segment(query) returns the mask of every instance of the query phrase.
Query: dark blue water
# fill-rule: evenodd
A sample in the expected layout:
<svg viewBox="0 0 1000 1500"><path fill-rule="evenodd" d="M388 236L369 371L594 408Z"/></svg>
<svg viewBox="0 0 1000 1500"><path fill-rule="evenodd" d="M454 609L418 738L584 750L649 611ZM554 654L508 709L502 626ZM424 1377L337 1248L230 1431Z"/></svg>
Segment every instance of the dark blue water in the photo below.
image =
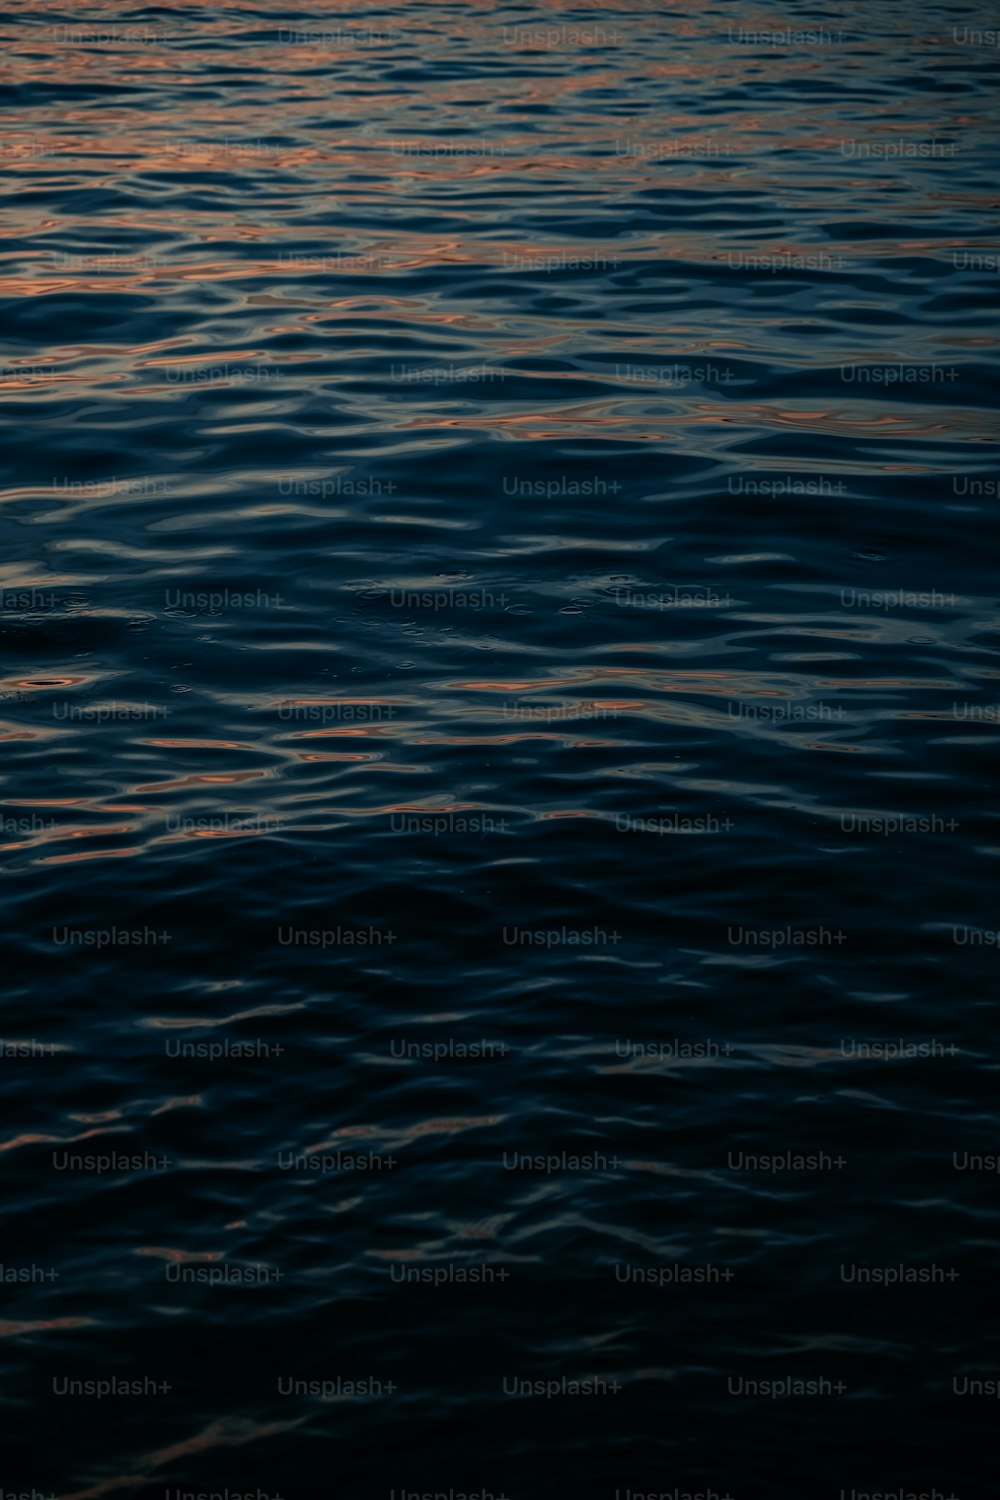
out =
<svg viewBox="0 0 1000 1500"><path fill-rule="evenodd" d="M990 7L962 4L508 6L416 2L370 13L333 3L47 7L13 0L3 20L0 673L3 984L2 1492L70 1497L220 1495L628 1500L647 1493L769 1500L879 1493L996 1496L986 1452L1000 1369L985 1317L1000 1261L997 1077L999 631L997 579L997 50Z"/></svg>

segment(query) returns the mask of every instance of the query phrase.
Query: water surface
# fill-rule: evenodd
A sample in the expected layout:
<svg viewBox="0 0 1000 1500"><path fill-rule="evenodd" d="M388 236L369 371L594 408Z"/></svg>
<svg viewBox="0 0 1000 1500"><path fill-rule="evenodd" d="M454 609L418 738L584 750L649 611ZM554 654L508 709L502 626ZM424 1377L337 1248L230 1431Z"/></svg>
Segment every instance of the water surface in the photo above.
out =
<svg viewBox="0 0 1000 1500"><path fill-rule="evenodd" d="M0 537L0 864L5 902L3 1399L9 1436L2 1485L73 1498L257 1490L270 1497L486 1492L516 1500L682 1491L769 1500L905 1489L974 1496L996 1365L982 1316L997 1264L995 1045L998 724L996 52L982 6L620 4L558 8L415 2L367 12L336 4L50 8L13 0L4 18ZM138 1382L101 1395L72 1381Z"/></svg>

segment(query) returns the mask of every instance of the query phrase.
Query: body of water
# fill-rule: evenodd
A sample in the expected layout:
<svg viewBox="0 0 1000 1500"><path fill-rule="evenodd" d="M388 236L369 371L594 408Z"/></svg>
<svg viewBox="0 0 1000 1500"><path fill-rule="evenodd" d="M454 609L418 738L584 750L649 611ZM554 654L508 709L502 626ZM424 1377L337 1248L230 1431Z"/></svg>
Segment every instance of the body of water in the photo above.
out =
<svg viewBox="0 0 1000 1500"><path fill-rule="evenodd" d="M48 7L11 0L1 24L4 214L0 251L0 893L4 899L2 1388L7 1439L1 1487L75 1500L172 1494L626 1500L649 1493L782 1500L893 1491L990 1496L974 1450L991 1428L999 1371L982 1313L998 1264L996 1029L1000 616L997 598L997 49L988 7L627 4L557 9L415 2L370 14L333 3Z"/></svg>

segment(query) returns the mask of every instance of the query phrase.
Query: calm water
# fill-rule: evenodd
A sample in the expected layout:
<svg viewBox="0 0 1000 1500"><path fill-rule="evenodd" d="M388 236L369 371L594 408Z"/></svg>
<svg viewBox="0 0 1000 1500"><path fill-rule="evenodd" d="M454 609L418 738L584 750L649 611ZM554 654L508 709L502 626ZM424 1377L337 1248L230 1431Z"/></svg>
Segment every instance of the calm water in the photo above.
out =
<svg viewBox="0 0 1000 1500"><path fill-rule="evenodd" d="M13 0L2 22L4 134L0 702L4 979L3 1492L138 1497L197 1491L370 1500L418 1492L590 1500L679 1491L768 1500L896 1490L995 1495L972 1453L991 1426L999 1368L982 1316L998 1264L996 1022L1000 616L997 598L997 147L995 13L981 4L770 6L637 3L561 9L416 2L371 13L332 4L47 8Z"/></svg>

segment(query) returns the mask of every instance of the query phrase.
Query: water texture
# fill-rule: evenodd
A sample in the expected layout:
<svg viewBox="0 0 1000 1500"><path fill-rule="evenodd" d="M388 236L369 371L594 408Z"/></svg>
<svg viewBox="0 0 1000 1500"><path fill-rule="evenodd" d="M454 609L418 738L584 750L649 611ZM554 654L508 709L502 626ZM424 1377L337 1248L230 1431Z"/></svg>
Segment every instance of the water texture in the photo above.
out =
<svg viewBox="0 0 1000 1500"><path fill-rule="evenodd" d="M4 211L0 252L0 870L4 910L0 1489L80 1500L202 1494L401 1500L412 1493L618 1500L649 1493L782 1500L892 1491L995 1497L996 1349L985 1320L1000 1261L996 1017L1000 607L997 594L997 15L981 4L609 4L543 9L425 0L369 12L337 3L48 7L11 0L1 22Z"/></svg>

